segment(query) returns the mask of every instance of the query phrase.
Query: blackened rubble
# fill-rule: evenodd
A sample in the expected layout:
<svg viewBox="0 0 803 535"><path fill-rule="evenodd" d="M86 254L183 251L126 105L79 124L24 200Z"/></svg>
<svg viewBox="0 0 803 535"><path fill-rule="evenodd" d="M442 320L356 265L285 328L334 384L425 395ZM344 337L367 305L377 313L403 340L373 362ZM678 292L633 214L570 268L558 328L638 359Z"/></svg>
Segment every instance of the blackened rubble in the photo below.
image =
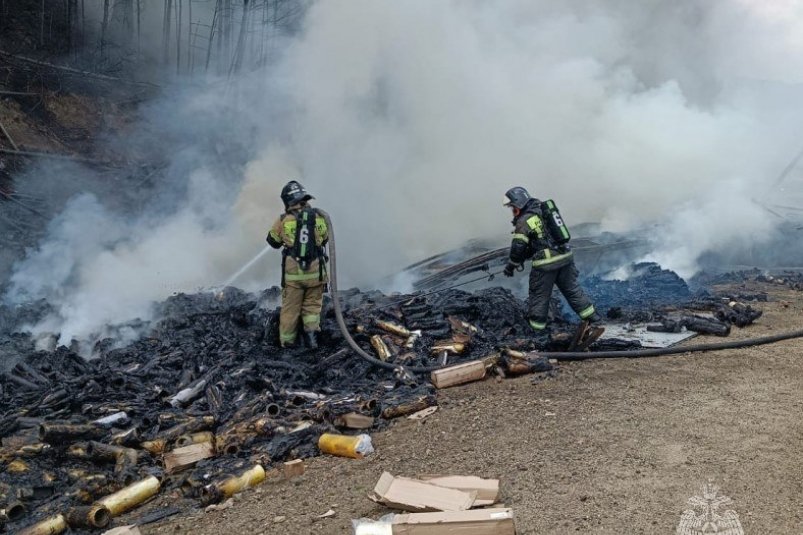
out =
<svg viewBox="0 0 803 535"><path fill-rule="evenodd" d="M596 307L604 314L613 308L632 313L637 312L649 311L668 305L685 305L693 295L686 282L673 271L662 269L658 264L647 262L632 265L630 269L630 275L627 280L607 280L599 276L590 277L582 281Z"/></svg>
<svg viewBox="0 0 803 535"><path fill-rule="evenodd" d="M110 340L100 341L94 349L99 358L86 360L67 348L35 352L29 336L20 333L0 340L11 365L0 376L0 463L0 509L15 499L24 501L29 514L9 525L12 531L43 517L88 504L152 473L162 478L161 492L180 489L188 500L186 507L224 497L216 484L227 474L241 474L258 463L265 467L290 459L317 455L316 438L323 432L353 432L339 427L343 414L354 413L374 417L374 428L382 428L390 420L437 403L435 391L426 376L413 377L374 367L349 350L336 325L331 303L324 303L322 346L316 351L278 349L277 287L254 295L229 287L224 292L174 296L157 306L160 319L151 325L146 336L122 348L114 348ZM526 351L566 349L574 327L556 314L551 335L533 338L524 315L525 303L503 288L491 288L472 293L454 289L431 295L392 295L354 290L342 292L347 323L357 342L372 355L380 339L388 351L387 362L411 366L430 366L490 358L488 367L503 375L550 371L549 362L528 360ZM654 265L638 265L630 282L596 280L588 286L601 306L619 305L629 313L663 317L659 303L675 309L694 303L687 286L679 277ZM185 471L165 475L162 455L176 446L211 439L216 454ZM633 341L599 340L591 350L634 348ZM721 309L721 299L695 301L712 313Z"/></svg>

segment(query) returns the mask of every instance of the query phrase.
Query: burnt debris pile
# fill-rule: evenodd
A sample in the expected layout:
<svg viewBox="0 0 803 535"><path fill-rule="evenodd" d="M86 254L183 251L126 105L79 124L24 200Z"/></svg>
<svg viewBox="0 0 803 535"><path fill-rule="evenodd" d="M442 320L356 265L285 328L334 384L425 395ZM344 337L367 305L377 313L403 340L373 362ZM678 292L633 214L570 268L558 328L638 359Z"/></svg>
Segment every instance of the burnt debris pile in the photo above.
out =
<svg viewBox="0 0 803 535"><path fill-rule="evenodd" d="M635 319L658 308L670 305L685 305L693 295L686 282L673 271L662 269L658 264L647 262L632 265L629 270L629 275L626 280L612 280L597 276L587 278L583 283L598 310L606 314L613 310L613 318L619 318L623 314L637 315Z"/></svg>
<svg viewBox="0 0 803 535"><path fill-rule="evenodd" d="M76 530L100 526L121 512L114 499L103 508L84 511L75 507L99 507L105 498L123 491L126 504L169 490L206 503L223 499L250 481L255 469L318 454L316 438L324 432L347 432L351 429L381 427L387 420L419 411L437 402L428 376L415 377L374 367L349 350L336 326L330 302L324 308L324 329L319 350L281 349L277 343L277 288L255 295L228 287L224 292L174 296L158 306L158 318L138 341L117 348L111 339L96 342L90 361L65 346L51 352L37 351L27 334L4 337L7 367L0 376L0 463L0 523L15 529L41 519ZM385 296L379 293L344 292L347 321L359 344L377 357L394 364L421 366L458 363L489 356L503 346L528 350L547 346L528 337L522 302L506 290L492 289L472 294L455 290L435 296ZM516 360L517 371L546 370L549 363ZM500 366L516 357L493 360Z"/></svg>
<svg viewBox="0 0 803 535"><path fill-rule="evenodd" d="M29 335L19 333L1 338L5 367L0 369L0 523L14 531L38 521L50 522L47 533L104 527L112 518L160 492L185 497L189 504L216 502L265 478L265 469L288 460L318 455L317 438L324 432L351 433L384 426L388 420L422 410L437 402L430 376L405 374L401 367L426 367L470 363L503 376L550 371L551 364L528 353L534 350L562 350L570 345L574 326L558 316L550 333L535 338L527 323L525 303L502 287L470 293L454 289L434 294L392 295L354 290L342 292L346 322L357 343L379 359L400 367L396 371L378 368L353 353L338 330L330 301L324 304L321 346L316 350L278 348L278 288L257 295L230 288L220 293L179 294L158 305L158 317L139 340L119 348L109 339L96 343L89 361L65 346L51 352L35 351ZM666 319L653 311L658 302L676 307L690 303L690 292L682 279L653 265L638 265L630 282L595 280L588 286L599 304L621 304L630 313ZM713 298L696 304L720 315L704 320L739 325L758 312L750 307ZM591 350L629 349L634 342L601 338ZM29 314L42 313L47 307L40 303Z"/></svg>

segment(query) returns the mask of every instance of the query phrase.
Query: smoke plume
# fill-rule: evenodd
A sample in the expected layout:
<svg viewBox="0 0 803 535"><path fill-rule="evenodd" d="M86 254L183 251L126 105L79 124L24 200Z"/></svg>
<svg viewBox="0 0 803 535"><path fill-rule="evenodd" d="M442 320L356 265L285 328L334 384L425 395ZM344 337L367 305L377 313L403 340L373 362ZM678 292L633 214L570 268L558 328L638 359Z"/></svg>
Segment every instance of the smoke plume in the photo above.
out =
<svg viewBox="0 0 803 535"><path fill-rule="evenodd" d="M282 44L280 58L265 69L225 80L211 78L202 84L181 79L144 113L142 138L157 132L163 149L174 154L161 202L141 214L120 216L89 197L77 197L52 224L52 234L15 269L8 299L45 297L58 304L59 314L34 329L59 331L62 343L99 333L103 325L149 315L150 303L173 293L218 285L262 250L266 232L280 212L279 189L289 179L299 179L334 218L342 286L368 285L416 260L479 236L505 238L511 227L501 196L511 185L525 185L537 198L555 198L569 224L600 220L606 230L625 232L656 224L654 259L686 276L696 271L701 254L761 244L779 221L756 201L769 195L779 173L800 148L803 113L801 16L790 2L711 2L511 0L507 2L328 0L310 5L300 30ZM278 255L267 255L235 282L251 290L279 283Z"/></svg>

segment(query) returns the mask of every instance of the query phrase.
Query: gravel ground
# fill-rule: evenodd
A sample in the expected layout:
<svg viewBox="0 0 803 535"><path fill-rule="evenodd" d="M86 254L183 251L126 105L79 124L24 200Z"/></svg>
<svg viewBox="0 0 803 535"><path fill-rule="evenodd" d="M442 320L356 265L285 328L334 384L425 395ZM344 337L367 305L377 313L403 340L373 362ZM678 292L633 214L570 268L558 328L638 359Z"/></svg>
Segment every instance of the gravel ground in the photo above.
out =
<svg viewBox="0 0 803 535"><path fill-rule="evenodd" d="M660 358L588 361L561 365L558 377L534 382L531 376L502 381L490 380L441 391L439 411L422 422L399 419L389 430L372 435L377 453L361 461L326 456L308 460L306 474L292 481L271 480L236 497L232 508L211 512L197 511L141 528L144 534L185 533L350 534L351 518L379 517L389 511L365 498L383 471L406 476L421 474L471 474L502 479L502 503L514 509L518 534L598 533L603 534L674 534L689 498L700 494L702 484L712 480L733 503L724 508L736 511L746 533L803 533L803 368L803 339L756 348ZM751 284L744 289L769 291L772 301L760 304L766 312L757 324L734 331L730 339L761 336L802 327L803 293L768 285ZM337 512L332 518L317 518L330 509Z"/></svg>

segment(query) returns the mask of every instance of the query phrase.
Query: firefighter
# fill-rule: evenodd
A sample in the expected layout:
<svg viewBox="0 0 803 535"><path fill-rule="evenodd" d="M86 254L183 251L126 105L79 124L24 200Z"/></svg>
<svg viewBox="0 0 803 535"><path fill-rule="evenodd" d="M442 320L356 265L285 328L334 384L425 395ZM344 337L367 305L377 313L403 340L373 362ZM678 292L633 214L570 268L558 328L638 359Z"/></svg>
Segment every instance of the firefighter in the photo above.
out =
<svg viewBox="0 0 803 535"><path fill-rule="evenodd" d="M533 330L539 332L544 331L547 325L550 299L552 294L553 285L557 285L560 291L581 320L596 323L602 321L592 303L579 284L578 279L578 271L575 265L572 252L568 245L569 234L559 215L553 221L548 219L553 212L545 213L545 209L554 208L555 215L558 211L550 200L548 205L533 197L522 187L513 187L505 193L505 205L512 209L514 230L508 261L503 273L510 278L527 260L532 259L532 265L529 282L529 294L528 321Z"/></svg>
<svg viewBox="0 0 803 535"><path fill-rule="evenodd" d="M286 212L280 216L269 231L267 238L269 245L276 249L282 248L282 301L279 330L280 343L282 347L290 347L296 343L299 317L303 326L302 336L307 347L313 349L318 348L318 337L323 296L328 280L326 265L328 259L325 249L328 239L328 227L323 216L308 204L313 198L298 181L289 181L282 190L281 196Z"/></svg>

